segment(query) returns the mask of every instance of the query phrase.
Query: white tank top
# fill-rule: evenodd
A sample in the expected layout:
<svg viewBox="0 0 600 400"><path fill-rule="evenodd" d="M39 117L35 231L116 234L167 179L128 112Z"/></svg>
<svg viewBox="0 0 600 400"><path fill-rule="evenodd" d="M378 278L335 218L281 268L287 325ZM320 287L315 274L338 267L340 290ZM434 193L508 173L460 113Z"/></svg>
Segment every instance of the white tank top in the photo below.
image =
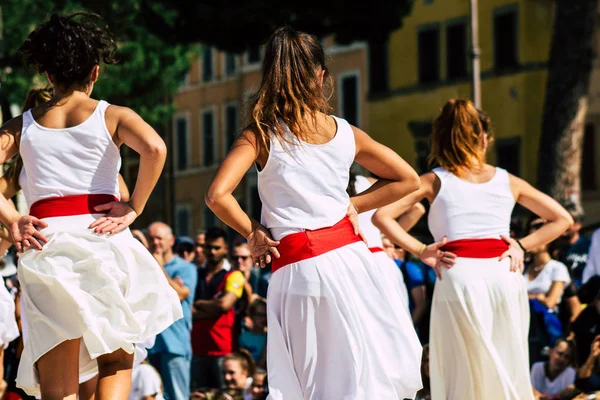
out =
<svg viewBox="0 0 600 400"><path fill-rule="evenodd" d="M105 111L109 104L104 101L100 101L91 116L79 125L62 129L46 128L37 123L29 110L23 114L23 125L19 149L23 162L23 171L18 178L28 205L45 198L85 194L110 194L119 198L118 173L121 163L120 153L107 129L105 122Z"/></svg>
<svg viewBox="0 0 600 400"><path fill-rule="evenodd" d="M432 171L438 176L441 182L441 187L430 208L428 218L429 228L435 241L441 241L445 235L451 241L461 239L498 238L502 235L508 236L510 231L510 221L515 202L514 196L510 188L509 176L506 170L496 167L496 172L493 178L487 182L478 184L463 180L442 168L436 168Z"/></svg>
<svg viewBox="0 0 600 400"><path fill-rule="evenodd" d="M364 236L367 240L368 246L371 248L376 247L383 248L383 244L380 231L372 222L372 218L377 209L375 209L361 213L358 217L359 227ZM355 187L356 193L360 193L371 187L372 183L366 177L359 175L356 176Z"/></svg>
<svg viewBox="0 0 600 400"><path fill-rule="evenodd" d="M334 116L337 126L336 136L325 144L310 144L299 140L286 127L285 136L291 143L281 142L272 135L270 142L270 153L265 166L258 174L258 190L262 205L261 223L271 230L273 237L277 240L291 233L303 230L311 230L333 226L345 216L349 203L349 197L346 191L349 179L349 171L355 156L355 146L354 133L347 121Z"/></svg>

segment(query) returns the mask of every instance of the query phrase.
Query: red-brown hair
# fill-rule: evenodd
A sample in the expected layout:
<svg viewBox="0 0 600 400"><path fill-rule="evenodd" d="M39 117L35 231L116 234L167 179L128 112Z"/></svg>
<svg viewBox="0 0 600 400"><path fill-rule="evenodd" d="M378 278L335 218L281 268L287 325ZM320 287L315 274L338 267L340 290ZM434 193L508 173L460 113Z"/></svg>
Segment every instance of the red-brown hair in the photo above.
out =
<svg viewBox="0 0 600 400"><path fill-rule="evenodd" d="M429 157L429 162L438 164L448 171L458 176L465 176L467 171L481 169L485 163L485 150L483 146L483 139L486 132L491 141L491 134L489 118L486 114L476 108L471 101L459 99L450 99L443 107L440 114L433 123L433 129L431 137L431 151Z"/></svg>

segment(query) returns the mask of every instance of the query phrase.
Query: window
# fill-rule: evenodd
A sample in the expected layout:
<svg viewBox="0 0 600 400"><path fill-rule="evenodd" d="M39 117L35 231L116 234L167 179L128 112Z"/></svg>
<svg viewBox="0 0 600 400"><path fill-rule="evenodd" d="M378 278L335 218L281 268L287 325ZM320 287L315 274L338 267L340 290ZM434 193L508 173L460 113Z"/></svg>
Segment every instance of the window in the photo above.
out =
<svg viewBox="0 0 600 400"><path fill-rule="evenodd" d="M495 69L500 70L517 66L517 15L516 10L509 10L511 11L498 12L494 17L494 51Z"/></svg>
<svg viewBox="0 0 600 400"><path fill-rule="evenodd" d="M256 45L258 46L253 46L248 49L247 54L247 64L253 64L260 63L261 59L260 48L260 46Z"/></svg>
<svg viewBox="0 0 600 400"><path fill-rule="evenodd" d="M439 63L439 56L440 50L439 45L440 37L439 26L422 30L418 34L418 65L419 83L427 83L436 82L440 80Z"/></svg>
<svg viewBox="0 0 600 400"><path fill-rule="evenodd" d="M177 204L175 212L175 232L176 236L189 236L192 230L191 221L191 206L188 204Z"/></svg>
<svg viewBox="0 0 600 400"><path fill-rule="evenodd" d="M447 79L452 79L467 77L467 27L466 23L462 22L447 26L446 31L446 57Z"/></svg>
<svg viewBox="0 0 600 400"><path fill-rule="evenodd" d="M239 114L237 105L230 104L225 107L225 125L226 147L227 152L233 143L236 137L238 129L238 116Z"/></svg>
<svg viewBox="0 0 600 400"><path fill-rule="evenodd" d="M386 93L389 87L388 66L389 60L388 41L374 41L369 41L369 78L371 94Z"/></svg>
<svg viewBox="0 0 600 400"><path fill-rule="evenodd" d="M429 139L432 129L432 122L428 121L409 121L408 127L413 136L415 145L416 161L415 166L418 173L424 173L430 170L430 164L429 166L428 156L430 152L430 146Z"/></svg>
<svg viewBox="0 0 600 400"><path fill-rule="evenodd" d="M237 70L237 68L236 55L231 53L225 53L225 75L228 76L232 76L236 74Z"/></svg>
<svg viewBox="0 0 600 400"><path fill-rule="evenodd" d="M520 137L509 138L497 139L495 144L496 150L496 164L500 167L505 169L510 173L520 177L521 144Z"/></svg>
<svg viewBox="0 0 600 400"><path fill-rule="evenodd" d="M208 206L205 206L204 211L204 230L217 226L217 218L216 216Z"/></svg>
<svg viewBox="0 0 600 400"><path fill-rule="evenodd" d="M176 170L180 171L188 168L189 166L188 142L189 138L188 127L188 122L187 118L183 117L176 117L175 129L176 151L176 156L175 160Z"/></svg>
<svg viewBox="0 0 600 400"><path fill-rule="evenodd" d="M585 125L582 153L581 180L581 186L584 191L596 190L596 176L595 153L596 146L595 137L595 125L590 123Z"/></svg>
<svg viewBox="0 0 600 400"><path fill-rule="evenodd" d="M215 135L214 118L214 114L212 110L203 112L202 117L203 146L203 166L212 166L215 162Z"/></svg>
<svg viewBox="0 0 600 400"><path fill-rule="evenodd" d="M341 116L348 121L351 125L359 126L359 87L358 74L352 73L353 74L342 75L340 78L340 108Z"/></svg>
<svg viewBox="0 0 600 400"><path fill-rule="evenodd" d="M213 49L208 46L203 47L202 66L202 82L208 82L214 79L213 63Z"/></svg>

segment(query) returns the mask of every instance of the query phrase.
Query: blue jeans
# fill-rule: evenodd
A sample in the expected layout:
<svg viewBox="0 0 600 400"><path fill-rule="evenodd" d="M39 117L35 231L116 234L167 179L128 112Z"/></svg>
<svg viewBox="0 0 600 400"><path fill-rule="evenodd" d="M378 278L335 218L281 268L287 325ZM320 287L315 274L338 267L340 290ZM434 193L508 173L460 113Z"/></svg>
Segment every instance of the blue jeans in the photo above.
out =
<svg viewBox="0 0 600 400"><path fill-rule="evenodd" d="M162 380L165 400L187 400L190 396L190 378L191 356L185 356L177 355L165 352L150 354L148 358L150 362L158 371Z"/></svg>

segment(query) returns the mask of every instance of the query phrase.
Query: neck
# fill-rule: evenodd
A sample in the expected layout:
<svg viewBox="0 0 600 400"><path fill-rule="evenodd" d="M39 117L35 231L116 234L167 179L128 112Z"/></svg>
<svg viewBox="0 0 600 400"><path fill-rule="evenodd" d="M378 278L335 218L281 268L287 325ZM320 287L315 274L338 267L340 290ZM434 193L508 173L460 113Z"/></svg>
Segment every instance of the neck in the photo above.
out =
<svg viewBox="0 0 600 400"><path fill-rule="evenodd" d="M558 369L554 367L549 363L548 362L547 369L547 377L551 380L553 380L559 375L561 371Z"/></svg>
<svg viewBox="0 0 600 400"><path fill-rule="evenodd" d="M167 263L171 261L174 258L175 254L170 250L166 252L165 252L163 256L164 258L165 263Z"/></svg>
<svg viewBox="0 0 600 400"><path fill-rule="evenodd" d="M214 263L214 264L208 261L206 263L207 272L210 273L214 273L218 271L222 268L223 264L224 261L222 260L217 263Z"/></svg>
<svg viewBox="0 0 600 400"><path fill-rule="evenodd" d="M534 254L533 259L533 265L536 267L541 267L545 265L551 260L551 256L550 255L547 251L545 251Z"/></svg>

